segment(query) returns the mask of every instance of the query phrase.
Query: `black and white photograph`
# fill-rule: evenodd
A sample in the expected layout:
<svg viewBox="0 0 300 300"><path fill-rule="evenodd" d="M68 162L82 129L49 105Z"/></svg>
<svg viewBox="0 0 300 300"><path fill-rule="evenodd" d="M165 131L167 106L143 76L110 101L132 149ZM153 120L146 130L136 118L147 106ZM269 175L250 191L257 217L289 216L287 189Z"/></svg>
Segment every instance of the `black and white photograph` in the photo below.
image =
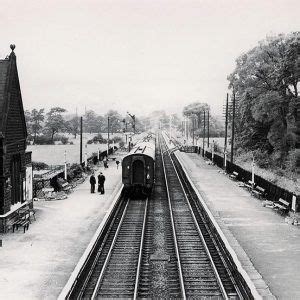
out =
<svg viewBox="0 0 300 300"><path fill-rule="evenodd" d="M124 299L300 299L300 1L294 0L0 0L0 300Z"/></svg>

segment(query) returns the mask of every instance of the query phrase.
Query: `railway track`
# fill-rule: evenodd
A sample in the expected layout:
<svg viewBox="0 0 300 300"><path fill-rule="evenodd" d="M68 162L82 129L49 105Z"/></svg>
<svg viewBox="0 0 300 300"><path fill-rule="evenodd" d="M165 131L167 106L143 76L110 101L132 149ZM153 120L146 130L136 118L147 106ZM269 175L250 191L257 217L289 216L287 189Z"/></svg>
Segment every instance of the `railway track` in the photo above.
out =
<svg viewBox="0 0 300 300"><path fill-rule="evenodd" d="M215 244L213 238L206 229L205 224L199 214L190 203L189 197L175 166L171 155L164 144L162 148L162 153L166 184L167 184L169 204L172 217L174 238L177 250L178 264L181 271L181 282L183 298L196 298L215 297L225 299L237 299L241 298L236 285L230 272L224 263L217 247L213 247Z"/></svg>
<svg viewBox="0 0 300 300"><path fill-rule="evenodd" d="M236 270L234 265L228 257L221 241L217 237L199 202L177 161L167 148L161 137L159 137L161 147L156 148L156 182L149 200L132 200L124 197L119 201L96 244L76 280L67 298L71 299L122 298L177 298L234 299L251 299L251 294Z"/></svg>

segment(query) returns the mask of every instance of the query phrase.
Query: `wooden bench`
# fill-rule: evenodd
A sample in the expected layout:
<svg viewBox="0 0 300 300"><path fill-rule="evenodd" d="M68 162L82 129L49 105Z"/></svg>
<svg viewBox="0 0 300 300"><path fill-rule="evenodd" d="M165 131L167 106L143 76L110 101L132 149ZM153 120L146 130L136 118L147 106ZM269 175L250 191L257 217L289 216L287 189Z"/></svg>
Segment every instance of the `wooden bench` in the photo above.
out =
<svg viewBox="0 0 300 300"><path fill-rule="evenodd" d="M290 203L285 200L281 198L280 198L277 203L274 203L274 209L278 210L281 214L284 214L289 212L289 207Z"/></svg>
<svg viewBox="0 0 300 300"><path fill-rule="evenodd" d="M248 182L244 183L244 187L248 188L246 189L252 190L254 187L255 183L250 180Z"/></svg>
<svg viewBox="0 0 300 300"><path fill-rule="evenodd" d="M25 219L19 219L15 224L14 222L13 228L13 232L21 226L23 226L24 234L26 229L28 230L30 221L29 220L28 218L23 218Z"/></svg>
<svg viewBox="0 0 300 300"><path fill-rule="evenodd" d="M61 184L61 189L67 193L70 193L72 190L71 184L70 186L68 182L65 182Z"/></svg>
<svg viewBox="0 0 300 300"><path fill-rule="evenodd" d="M29 220L30 224L31 223L31 219L32 217L35 221L36 220L35 215L35 211L34 209L29 207L29 205L26 205L26 206L22 208L19 211L18 209L19 218L24 218L24 217Z"/></svg>
<svg viewBox="0 0 300 300"><path fill-rule="evenodd" d="M15 224L18 222L19 218L18 215L14 215L8 219L6 219L5 224L4 232L6 233L10 230L8 229L12 229L14 233Z"/></svg>
<svg viewBox="0 0 300 300"><path fill-rule="evenodd" d="M53 194L54 190L55 189L51 187L51 188L49 187L47 188L43 188L42 191L44 195L44 199L47 200L49 200L54 199Z"/></svg>
<svg viewBox="0 0 300 300"><path fill-rule="evenodd" d="M237 173L239 172L234 171L233 173L229 175L229 178L233 180L237 180L239 174Z"/></svg>
<svg viewBox="0 0 300 300"><path fill-rule="evenodd" d="M256 187L252 189L251 193L255 196L260 199L263 197L264 197L265 193L265 189L259 186L254 186Z"/></svg>

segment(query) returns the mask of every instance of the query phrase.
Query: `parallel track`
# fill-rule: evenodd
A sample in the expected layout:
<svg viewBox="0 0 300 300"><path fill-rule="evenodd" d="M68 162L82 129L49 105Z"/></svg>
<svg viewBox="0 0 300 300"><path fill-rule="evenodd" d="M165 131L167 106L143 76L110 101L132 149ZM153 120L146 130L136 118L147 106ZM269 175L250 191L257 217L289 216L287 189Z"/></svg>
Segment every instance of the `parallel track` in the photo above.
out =
<svg viewBox="0 0 300 300"><path fill-rule="evenodd" d="M220 263L221 260L220 253L217 248L209 247L208 243L214 244L212 237L207 234L207 230L203 235L202 230L204 225L198 222L196 215L198 212L193 210L188 197L172 159L170 154L165 145L161 147L166 181L168 189L168 195L170 208L174 224L173 229L177 249L179 270L182 270L182 294L184 298L213 297L228 299L240 298L235 285L225 265Z"/></svg>
<svg viewBox="0 0 300 300"><path fill-rule="evenodd" d="M252 298L245 283L237 284L235 280L240 275L222 247L222 242L217 237L199 202L174 155L170 154L160 136L159 138L160 145L156 150L156 181L152 194L148 200L130 200L126 198L121 199L102 235L73 286L72 290L69 294L69 299L123 298L178 298L233 299Z"/></svg>

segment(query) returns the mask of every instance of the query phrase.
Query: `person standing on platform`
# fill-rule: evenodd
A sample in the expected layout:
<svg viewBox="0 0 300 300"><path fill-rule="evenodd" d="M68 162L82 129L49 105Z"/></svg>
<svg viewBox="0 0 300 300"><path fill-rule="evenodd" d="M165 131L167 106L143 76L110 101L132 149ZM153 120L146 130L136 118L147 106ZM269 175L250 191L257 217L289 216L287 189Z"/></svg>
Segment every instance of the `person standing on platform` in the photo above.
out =
<svg viewBox="0 0 300 300"><path fill-rule="evenodd" d="M106 156L103 161L104 167L104 168L108 168L108 160L107 156Z"/></svg>
<svg viewBox="0 0 300 300"><path fill-rule="evenodd" d="M93 173L90 178L91 189L91 193L95 193L96 178L95 177Z"/></svg>
<svg viewBox="0 0 300 300"><path fill-rule="evenodd" d="M119 160L116 160L117 169L118 169L120 162Z"/></svg>
<svg viewBox="0 0 300 300"><path fill-rule="evenodd" d="M105 175L104 177L103 173L100 173L98 176L98 192L101 192L99 193L103 194L105 193L104 189Z"/></svg>

